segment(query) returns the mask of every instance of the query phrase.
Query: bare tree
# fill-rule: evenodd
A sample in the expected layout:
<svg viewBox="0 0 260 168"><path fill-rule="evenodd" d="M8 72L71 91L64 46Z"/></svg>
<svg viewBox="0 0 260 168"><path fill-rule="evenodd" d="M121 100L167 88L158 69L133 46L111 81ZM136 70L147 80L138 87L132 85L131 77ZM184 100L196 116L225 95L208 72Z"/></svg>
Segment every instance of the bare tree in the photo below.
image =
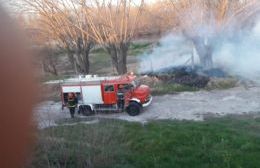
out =
<svg viewBox="0 0 260 168"><path fill-rule="evenodd" d="M175 19L176 23L175 28L184 34L186 38L190 39L193 43L196 50L199 56L200 60L202 66L207 69L212 68L213 64L212 56L213 54L215 44L224 36L228 35L236 29L240 29L245 21L249 19L255 13L259 10L259 4L257 0L196 0L171 0L167 2L170 3Z"/></svg>
<svg viewBox="0 0 260 168"><path fill-rule="evenodd" d="M39 54L41 62L42 67L44 72L57 76L58 75L57 66L58 62L58 58L59 52L56 50L50 47L44 47L46 48L42 48L39 52Z"/></svg>
<svg viewBox="0 0 260 168"><path fill-rule="evenodd" d="M171 8L170 4L165 1L156 1L153 3L148 3L150 2L145 3L143 7L143 11L140 23L139 24L138 30L138 34L143 35L141 34L146 34L150 36L157 35L162 35L169 32L174 27L176 22L173 20L175 19L174 14L171 10Z"/></svg>
<svg viewBox="0 0 260 168"><path fill-rule="evenodd" d="M123 74L127 72L127 65L126 67L127 59L127 53L131 42L137 30L140 19L143 3L143 1L138 2L135 4L130 0L105 0L101 1L95 0L91 2L91 7L88 6L85 1L82 1L81 5L86 7L84 9L85 12L96 42L104 47L108 52L112 58L112 62L118 73L119 74Z"/></svg>
<svg viewBox="0 0 260 168"><path fill-rule="evenodd" d="M81 73L88 74L90 65L89 60L89 54L94 45L94 41L91 35L88 23L86 18L85 13L79 5L79 1L71 0L59 0L55 1L51 0L21 0L26 4L28 8L35 13L39 23L38 28L49 40L48 42L61 47L67 50L68 57L71 63L75 68L76 73L78 71Z"/></svg>

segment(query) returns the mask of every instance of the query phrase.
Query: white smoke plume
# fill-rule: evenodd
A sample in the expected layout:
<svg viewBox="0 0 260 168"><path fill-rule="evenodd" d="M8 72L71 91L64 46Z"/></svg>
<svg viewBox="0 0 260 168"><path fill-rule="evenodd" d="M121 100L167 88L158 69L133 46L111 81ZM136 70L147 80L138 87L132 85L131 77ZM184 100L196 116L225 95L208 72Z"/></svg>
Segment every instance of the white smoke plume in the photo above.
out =
<svg viewBox="0 0 260 168"><path fill-rule="evenodd" d="M182 65L187 65L191 64L191 58L193 49L192 48L192 44L182 36L178 36L174 34L170 34L160 39L160 40L157 45L156 44L152 50L152 51L146 53L139 57L141 59L140 62L140 68L139 70L141 73L146 72L157 71L164 68L172 67ZM198 63L198 58L194 61Z"/></svg>
<svg viewBox="0 0 260 168"><path fill-rule="evenodd" d="M238 34L236 39L227 40L223 42L221 46L217 48L213 56L214 61L215 65L219 67L223 67L225 69L230 73L233 75L235 75L253 80L259 77L260 77L260 22L258 22L253 28L252 30L247 32L243 32L240 34Z"/></svg>
<svg viewBox="0 0 260 168"><path fill-rule="evenodd" d="M213 62L215 68L221 68L226 71L231 75L233 75L249 79L254 80L259 77L260 80L260 20L252 28L245 30L241 30L236 32L232 29L233 32L228 31L227 33L234 33L236 34L231 36L228 34L223 36L216 39L216 43L214 47L213 56ZM154 48L148 53L143 54L140 58L140 68L139 70L141 73L146 72L157 71L161 69L169 67L184 66L191 65L192 61L191 62L192 53L194 57L194 64L199 64L199 59L197 54L192 44L189 40L186 40L184 36L177 35L172 33L164 37L159 41L159 45L154 46Z"/></svg>

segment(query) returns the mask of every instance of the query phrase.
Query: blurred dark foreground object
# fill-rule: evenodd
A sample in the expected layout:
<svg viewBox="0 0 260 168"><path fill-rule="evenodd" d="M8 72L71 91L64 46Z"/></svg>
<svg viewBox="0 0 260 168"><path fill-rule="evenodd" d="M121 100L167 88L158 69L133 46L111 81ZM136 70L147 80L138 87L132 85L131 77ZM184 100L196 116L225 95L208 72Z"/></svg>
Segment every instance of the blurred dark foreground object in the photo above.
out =
<svg viewBox="0 0 260 168"><path fill-rule="evenodd" d="M25 160L28 156L29 148L31 146L32 138L32 125L31 120L35 86L33 82L32 68L30 55L26 47L26 40L25 40L15 24L13 24L13 20L6 15L0 7L0 18L1 22L0 27L0 74L1 78L0 85L0 91L1 95L0 102L1 111L0 124L0 168L11 168L24 167Z"/></svg>

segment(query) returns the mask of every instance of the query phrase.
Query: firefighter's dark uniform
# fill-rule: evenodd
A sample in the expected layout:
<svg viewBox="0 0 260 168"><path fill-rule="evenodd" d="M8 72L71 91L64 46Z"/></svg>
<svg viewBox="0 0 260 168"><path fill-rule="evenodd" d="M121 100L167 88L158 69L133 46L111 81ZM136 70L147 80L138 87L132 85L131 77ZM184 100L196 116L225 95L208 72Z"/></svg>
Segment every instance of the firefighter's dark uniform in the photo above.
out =
<svg viewBox="0 0 260 168"><path fill-rule="evenodd" d="M125 98L125 94L124 96L125 93L125 91L123 87L124 86L119 86L117 94L117 103L118 107L120 110L124 110L125 99L124 101Z"/></svg>
<svg viewBox="0 0 260 168"><path fill-rule="evenodd" d="M72 94L68 96L67 108L68 107L70 111L71 118L74 118L75 110L76 107L78 102L77 103L77 99L75 95L76 94Z"/></svg>

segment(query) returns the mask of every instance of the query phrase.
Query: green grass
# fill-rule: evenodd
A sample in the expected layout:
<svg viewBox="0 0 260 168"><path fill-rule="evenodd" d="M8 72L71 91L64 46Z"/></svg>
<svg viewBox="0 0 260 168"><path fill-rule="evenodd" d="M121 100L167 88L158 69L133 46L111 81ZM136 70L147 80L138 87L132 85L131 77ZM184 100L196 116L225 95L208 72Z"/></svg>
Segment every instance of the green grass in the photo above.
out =
<svg viewBox="0 0 260 168"><path fill-rule="evenodd" d="M151 46L151 43L133 43L131 44L130 44L128 52L128 55L133 56L137 56L148 50ZM107 52L107 51L102 48L97 48L91 51L91 53L95 55L101 55L105 56L103 55L109 56Z"/></svg>
<svg viewBox="0 0 260 168"><path fill-rule="evenodd" d="M90 56L90 73L98 74L102 74L107 73L107 69L103 69L105 68L109 68L112 69L112 63L110 55L107 52L107 51L102 48L97 48L93 50L92 49ZM151 44L149 43L134 43L130 45L128 52L128 56L136 56L140 55L149 49L149 48Z"/></svg>
<svg viewBox="0 0 260 168"><path fill-rule="evenodd" d="M35 151L31 167L98 167L139 168L168 167L195 168L208 167L212 168L247 167L251 168L260 166L260 119L251 117L241 117L231 116L218 119L209 119L204 122L182 121L154 121L144 125L137 123L131 123L115 120L102 120L98 123L89 125L83 124L78 124L71 126L60 126L41 130L38 135L39 139Z"/></svg>
<svg viewBox="0 0 260 168"><path fill-rule="evenodd" d="M97 49L97 52L95 49L94 52L90 54L90 73L95 74L101 73L99 71L103 69L104 68L106 68L111 67L112 69L112 64L111 59L107 52L102 49Z"/></svg>
<svg viewBox="0 0 260 168"><path fill-rule="evenodd" d="M151 43L133 43L130 45L130 49L142 49L150 47Z"/></svg>
<svg viewBox="0 0 260 168"><path fill-rule="evenodd" d="M93 49L91 52L91 53L96 54L106 54L106 50L105 52L104 48L100 47L100 48Z"/></svg>
<svg viewBox="0 0 260 168"><path fill-rule="evenodd" d="M200 89L193 87L177 84L157 84L153 86L152 87L152 94L155 95L171 94L179 92L192 91L197 91Z"/></svg>
<svg viewBox="0 0 260 168"><path fill-rule="evenodd" d="M151 43L133 43L131 44L130 44L128 52L128 55L135 56L137 56L141 54L145 51L146 51L151 47ZM107 52L108 51L106 51L102 48L97 48L91 51L92 54L95 54L100 55L98 54L104 55L108 55Z"/></svg>

